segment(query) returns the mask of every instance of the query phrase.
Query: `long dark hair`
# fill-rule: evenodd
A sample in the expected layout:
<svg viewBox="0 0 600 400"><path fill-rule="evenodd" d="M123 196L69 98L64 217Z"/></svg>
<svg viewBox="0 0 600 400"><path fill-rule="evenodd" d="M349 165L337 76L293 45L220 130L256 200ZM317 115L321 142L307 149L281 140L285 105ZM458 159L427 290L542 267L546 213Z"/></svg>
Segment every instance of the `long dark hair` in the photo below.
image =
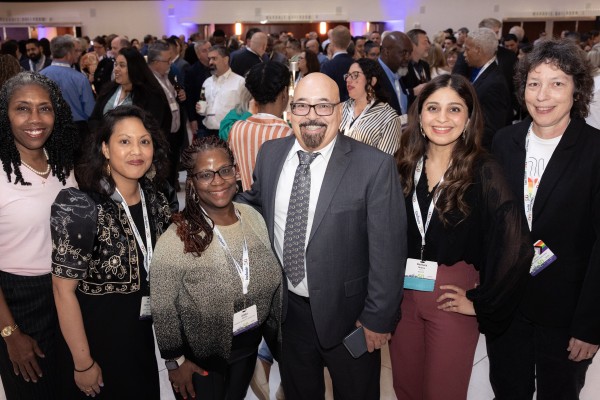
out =
<svg viewBox="0 0 600 400"><path fill-rule="evenodd" d="M305 76L311 73L316 72L320 72L320 63L317 55L309 50L304 50L305 56L305 60L308 73Z"/></svg>
<svg viewBox="0 0 600 400"><path fill-rule="evenodd" d="M187 170L187 176L185 190L186 195L185 202L185 207L182 212L174 214L172 218L173 223L177 225L177 234L184 244L184 251L191 253L198 257L205 251L212 241L214 223L210 217L203 212L191 176L193 174L198 154L204 151L216 149L220 149L224 151L233 165L235 163L234 156L226 142L214 136L209 136L195 139L190 146L183 151L181 158L181 166Z"/></svg>
<svg viewBox="0 0 600 400"><path fill-rule="evenodd" d="M136 106L124 105L115 108L104 115L102 122L85 147L84 154L81 159L84 160L77 165L75 169L76 176L80 189L98 193L108 196L113 194L116 186L112 176L106 176L105 171L106 160L102 152L102 143L108 143L117 123L126 118L138 118L150 134L153 144L153 158L152 162L155 171L155 175L152 180L159 188L166 177L168 170L168 144L156 120L151 114Z"/></svg>
<svg viewBox="0 0 600 400"><path fill-rule="evenodd" d="M25 186L32 185L23 179L20 168L21 158L16 146L8 114L9 102L15 92L28 85L37 85L46 91L49 95L54 112L54 124L53 129L44 146L49 156L48 162L54 175L65 185L74 163L73 153L77 145L78 132L72 121L72 110L63 98L60 90L56 83L44 76L34 72L21 72L5 82L0 91L0 159L9 181L14 172L15 178L14 184L20 183Z"/></svg>
<svg viewBox="0 0 600 400"><path fill-rule="evenodd" d="M426 154L429 144L428 139L421 134L420 117L425 101L436 91L443 88L452 88L467 105L469 118L463 138L458 140L454 146L450 165L444 176L444 182L436 189L442 193L435 206L441 220L446 226L449 222L448 213L457 210L461 215L459 222L468 216L471 210L465 200L466 191L473 182L473 175L475 163L483 153L481 146L481 139L483 132L483 115L473 87L464 76L446 74L437 77L426 84L409 112L409 123L407 128L402 134L400 147L395 156L400 176L404 186L404 195L408 197L414 191L414 173L418 160Z"/></svg>
<svg viewBox="0 0 600 400"><path fill-rule="evenodd" d="M375 95L375 99L385 103L389 102L389 95L383 85L384 79L388 79L387 78L383 69L378 62L375 61L368 58L361 58L355 61L361 69L366 79L365 91L368 93L368 88L372 87ZM374 76L376 79L375 85L371 85L371 81Z"/></svg>

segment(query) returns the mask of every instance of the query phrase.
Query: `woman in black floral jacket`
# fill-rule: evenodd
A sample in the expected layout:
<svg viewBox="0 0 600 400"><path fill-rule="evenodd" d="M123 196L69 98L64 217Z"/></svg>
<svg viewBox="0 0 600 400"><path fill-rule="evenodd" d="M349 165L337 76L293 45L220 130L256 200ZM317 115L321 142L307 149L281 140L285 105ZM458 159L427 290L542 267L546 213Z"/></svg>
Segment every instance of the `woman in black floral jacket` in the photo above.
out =
<svg viewBox="0 0 600 400"><path fill-rule="evenodd" d="M59 383L62 390L61 399L85 398L89 396L105 399L160 399L160 392L149 304L148 274L153 246L170 221L170 212L167 198L155 188L167 170L165 166L167 146L154 118L143 110L134 106L121 106L107 113L102 125L86 150L85 163L75 167L80 189L68 189L60 192L52 208L52 268L55 299L62 333L70 351L64 350L64 368L73 368L74 380Z"/></svg>

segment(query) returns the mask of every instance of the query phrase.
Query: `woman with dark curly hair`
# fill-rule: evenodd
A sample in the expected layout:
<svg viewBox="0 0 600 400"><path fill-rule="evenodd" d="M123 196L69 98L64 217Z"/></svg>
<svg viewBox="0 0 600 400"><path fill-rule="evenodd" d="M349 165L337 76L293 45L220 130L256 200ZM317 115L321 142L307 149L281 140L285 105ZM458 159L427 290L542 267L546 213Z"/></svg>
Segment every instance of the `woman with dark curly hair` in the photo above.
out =
<svg viewBox="0 0 600 400"><path fill-rule="evenodd" d="M187 171L185 209L173 217L174 223L160 239L156 247L151 271L152 311L159 348L166 364L174 390L180 398L197 397L202 398L244 400L255 367L257 351L262 335L276 342L281 308L280 289L282 278L281 268L272 251L265 223L261 215L250 206L231 202L237 191L236 181L237 170L232 152L224 141L210 136L195 140L182 154L182 164Z"/></svg>
<svg viewBox="0 0 600 400"><path fill-rule="evenodd" d="M72 371L59 383L61 399L81 399L89 396L113 400L160 399L159 380L150 312L148 279L154 244L170 223L170 212L166 197L156 189L165 178L167 158L167 144L155 120L150 114L135 106L120 106L106 114L102 123L76 170L80 189L67 189L60 192L52 208L51 219L52 241L52 279L60 327L68 348L63 345L60 371Z"/></svg>
<svg viewBox="0 0 600 400"><path fill-rule="evenodd" d="M433 399L466 400L474 355L480 331L490 338L501 334L508 325L522 291L533 252L524 218L499 166L481 148L484 119L473 88L466 78L456 75L441 75L427 83L411 108L408 127L404 133L396 156L400 178L403 183L408 217L408 257L406 269L404 298L401 305L402 317L390 342L394 388L398 399Z"/></svg>
<svg viewBox="0 0 600 400"><path fill-rule="evenodd" d="M70 106L61 97L60 90L53 81L37 73L23 72L7 80L0 91L0 159L3 167L0 174L0 333L3 338L0 342L0 373L7 399L57 399L56 337L58 323L53 299L49 260L51 254L49 217L52 202L62 188L76 185L72 174L74 142L78 132L72 122Z"/></svg>
<svg viewBox="0 0 600 400"><path fill-rule="evenodd" d="M119 105L135 105L150 113L158 122L161 129L165 135L170 133L172 115L166 95L141 54L134 48L122 48L116 57L114 65L114 81L105 85L98 95L95 107L90 118L90 127L92 132L102 120L103 115Z"/></svg>
<svg viewBox="0 0 600 400"><path fill-rule="evenodd" d="M5 54L0 54L0 89L7 80L21 72L21 67L17 59L11 55Z"/></svg>
<svg viewBox="0 0 600 400"><path fill-rule="evenodd" d="M381 82L385 80L385 74L378 62L363 57L352 64L348 72L344 77L350 98L343 103L342 118L340 129L344 134L393 155L399 147L401 132L401 123L400 118L393 108L387 103L388 96Z"/></svg>
<svg viewBox="0 0 600 400"><path fill-rule="evenodd" d="M571 41L546 40L538 43L518 64L515 79L518 99L531 115L521 123L502 129L495 134L492 150L503 167L512 191L519 200L519 208L531 228L531 242L536 252L525 292L511 325L503 335L487 342L490 365L490 379L497 398L531 399L537 389L537 399L578 399L585 382L586 372L600 344L600 215L600 132L585 123L593 91L592 66L581 49Z"/></svg>

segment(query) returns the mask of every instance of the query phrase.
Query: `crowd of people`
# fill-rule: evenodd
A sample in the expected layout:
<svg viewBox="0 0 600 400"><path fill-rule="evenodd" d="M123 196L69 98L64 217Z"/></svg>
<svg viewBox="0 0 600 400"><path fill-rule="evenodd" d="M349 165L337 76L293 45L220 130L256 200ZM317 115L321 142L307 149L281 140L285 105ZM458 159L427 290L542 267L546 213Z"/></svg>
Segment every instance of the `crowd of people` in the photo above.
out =
<svg viewBox="0 0 600 400"><path fill-rule="evenodd" d="M394 390L398 399L466 399L478 335L485 334L490 366L490 383L497 399L577 399L600 343L600 240L600 130L600 101L593 96L600 90L600 34L564 32L558 39L542 36L530 44L519 25L501 38L502 22L486 17L473 29L446 30L431 37L425 30L372 32L354 38L346 26L333 27L324 41L313 31L300 40L285 32L275 36L253 28L241 40L216 30L210 38L144 37L143 42L116 35L80 38L70 36L2 42L0 61L0 323L0 374L7 399L160 399L163 362L168 375L170 399L244 399L250 386L260 400L269 399L269 369L275 358L282 376L276 399L324 399L324 367L329 370L335 399L380 399L381 348L389 343Z"/></svg>

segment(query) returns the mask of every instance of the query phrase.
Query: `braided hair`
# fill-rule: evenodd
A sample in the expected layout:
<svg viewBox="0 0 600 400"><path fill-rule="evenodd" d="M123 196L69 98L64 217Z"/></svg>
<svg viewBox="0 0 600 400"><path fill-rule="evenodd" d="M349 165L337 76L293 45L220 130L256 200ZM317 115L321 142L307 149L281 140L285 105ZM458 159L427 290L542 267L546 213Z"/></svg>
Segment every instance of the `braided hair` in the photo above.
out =
<svg viewBox="0 0 600 400"><path fill-rule="evenodd" d="M58 86L50 79L37 73L29 72L21 72L4 83L0 91L0 160L10 183L13 173L15 177L14 184L20 183L25 186L32 184L25 181L20 171L21 159L20 154L16 146L8 114L8 109L10 101L15 92L28 85L36 85L48 92L54 111L54 123L52 131L44 145L49 155L49 162L52 174L65 185L66 180L74 166L73 154L77 144L78 132L72 120L71 109L64 99Z"/></svg>
<svg viewBox="0 0 600 400"><path fill-rule="evenodd" d="M235 163L233 154L226 142L214 136L210 136L195 139L189 147L183 151L181 158L181 166L187 170L187 176L185 190L185 208L179 213L173 214L172 219L177 227L177 234L184 244L184 252L191 253L198 257L205 251L212 241L214 223L210 217L203 211L199 201L197 193L192 180L192 176L199 153L209 150L218 149L225 151L232 164Z"/></svg>

